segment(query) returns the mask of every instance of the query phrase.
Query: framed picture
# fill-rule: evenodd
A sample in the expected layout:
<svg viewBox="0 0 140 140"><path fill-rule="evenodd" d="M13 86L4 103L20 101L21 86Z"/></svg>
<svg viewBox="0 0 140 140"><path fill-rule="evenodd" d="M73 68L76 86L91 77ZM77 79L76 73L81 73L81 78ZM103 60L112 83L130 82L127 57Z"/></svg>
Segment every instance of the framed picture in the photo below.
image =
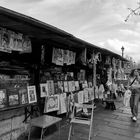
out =
<svg viewBox="0 0 140 140"><path fill-rule="evenodd" d="M7 106L7 100L6 89L0 89L0 108L3 108Z"/></svg>
<svg viewBox="0 0 140 140"><path fill-rule="evenodd" d="M46 97L44 111L44 113L46 113L54 111L58 111L59 109L59 95L54 95Z"/></svg>
<svg viewBox="0 0 140 140"><path fill-rule="evenodd" d="M34 86L29 86L27 87L28 93L28 95L29 103L33 103L37 102L36 89L36 87Z"/></svg>
<svg viewBox="0 0 140 140"><path fill-rule="evenodd" d="M16 88L10 88L12 89L7 89L8 95L8 100L9 106L12 106L19 105L19 98L18 89Z"/></svg>
<svg viewBox="0 0 140 140"><path fill-rule="evenodd" d="M40 95L41 97L45 97L49 95L48 92L48 84L46 83L41 83L40 86Z"/></svg>
<svg viewBox="0 0 140 140"><path fill-rule="evenodd" d="M28 97L27 88L22 88L20 89L19 90L19 98L20 104L23 104L21 105L26 104L28 103Z"/></svg>
<svg viewBox="0 0 140 140"><path fill-rule="evenodd" d="M9 89L7 90L8 92L8 100L9 106L12 106L19 105L19 98L18 89L14 88Z"/></svg>

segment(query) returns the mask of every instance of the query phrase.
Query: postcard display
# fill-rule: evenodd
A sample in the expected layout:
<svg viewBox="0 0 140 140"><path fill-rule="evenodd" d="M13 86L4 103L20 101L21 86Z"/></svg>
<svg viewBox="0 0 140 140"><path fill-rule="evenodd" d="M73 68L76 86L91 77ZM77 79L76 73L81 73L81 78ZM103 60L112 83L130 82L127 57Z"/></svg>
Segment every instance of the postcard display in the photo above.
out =
<svg viewBox="0 0 140 140"><path fill-rule="evenodd" d="M80 72L76 75L78 75L76 81L74 78L74 72L68 72L68 71L64 73L62 71L60 72L56 72L55 74L51 74L51 72L44 72L44 73L41 80L40 87L40 96L45 99L44 109L44 113L47 113L53 111L57 111L57 114L62 114L67 113L65 114L70 114L72 107L71 109L71 104L73 101L74 100L80 103L82 103L90 101L92 99L94 99L94 95L93 90L90 86L89 88L87 81L85 79L85 70L80 70ZM75 64L75 61L76 53L68 50L65 50L53 48L52 63L62 66L64 65L64 63L67 65ZM80 86L82 80L82 89Z"/></svg>
<svg viewBox="0 0 140 140"><path fill-rule="evenodd" d="M27 105L27 104L36 102L37 101L36 96L36 90L34 86L28 86L30 85L29 80L30 80L30 76L28 72L26 73L20 73L22 74L17 73L18 69L13 69L13 66L11 65L5 65L4 69L1 68L0 77L0 110L5 110L11 108L15 108L21 106ZM12 51L23 52L29 53L32 51L30 39L22 34L11 31L4 28L0 28L0 50L1 52L12 53ZM25 71L24 68L23 71ZM14 72L14 73L12 72L13 70ZM8 66L8 70L7 67L7 66Z"/></svg>

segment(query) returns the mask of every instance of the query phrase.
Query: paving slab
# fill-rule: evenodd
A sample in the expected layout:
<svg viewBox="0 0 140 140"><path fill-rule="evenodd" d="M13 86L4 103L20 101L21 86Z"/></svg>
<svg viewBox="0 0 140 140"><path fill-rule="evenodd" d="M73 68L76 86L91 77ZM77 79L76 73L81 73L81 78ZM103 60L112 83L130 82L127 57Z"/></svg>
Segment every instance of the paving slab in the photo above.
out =
<svg viewBox="0 0 140 140"><path fill-rule="evenodd" d="M137 122L132 122L131 118L131 112L130 108L124 107L121 101L123 100L119 100L117 103L117 101L115 102L117 105L117 109L113 111L111 110L106 110L104 107L104 105L99 105L99 108L94 111L94 115L92 132L92 136L91 140L140 140L140 113ZM56 129L56 131L51 134L45 136L43 140L67 140L68 138L69 127L69 123L67 121L66 123L62 123L60 137L59 136L58 129ZM81 125L75 125L74 130L74 136L71 137L71 140L88 140L89 127ZM34 138L30 140L39 140L39 136L38 138ZM26 136L26 138L25 140L28 138Z"/></svg>

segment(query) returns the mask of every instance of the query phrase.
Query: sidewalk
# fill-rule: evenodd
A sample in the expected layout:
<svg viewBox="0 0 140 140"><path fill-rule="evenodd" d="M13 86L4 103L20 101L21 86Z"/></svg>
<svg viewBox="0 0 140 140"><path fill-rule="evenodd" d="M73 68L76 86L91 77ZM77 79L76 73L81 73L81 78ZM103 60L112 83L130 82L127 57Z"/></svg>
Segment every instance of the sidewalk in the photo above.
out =
<svg viewBox="0 0 140 140"><path fill-rule="evenodd" d="M115 102L116 106L117 109L115 111L109 110L104 109L104 106L100 104L98 105L96 110L94 111L93 130L92 139L90 140L139 140L140 138L140 112L138 119L136 123L131 121L131 115L130 108L127 108L123 106L122 101L121 99ZM50 134L47 133L43 140L67 140L68 137L69 125L70 124L66 123L62 125L61 126L60 139L58 138L59 134L56 127L56 130ZM87 126L83 126L77 125L73 128L75 128L75 134L72 138L71 136L71 140L84 140L88 139L88 133L89 129ZM34 137L30 140L39 140L39 138L35 138L35 136L32 136ZM139 108L140 110L140 105Z"/></svg>

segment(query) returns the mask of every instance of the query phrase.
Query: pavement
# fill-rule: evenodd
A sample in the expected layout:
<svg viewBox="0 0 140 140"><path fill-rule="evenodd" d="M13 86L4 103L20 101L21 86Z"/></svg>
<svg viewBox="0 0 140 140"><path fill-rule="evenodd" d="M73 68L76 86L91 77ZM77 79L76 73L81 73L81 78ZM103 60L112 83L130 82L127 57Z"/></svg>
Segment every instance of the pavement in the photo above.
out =
<svg viewBox="0 0 140 140"><path fill-rule="evenodd" d="M140 140L140 111L139 114L137 122L132 122L131 117L131 112L129 107L125 107L122 102L122 98L120 98L115 101L116 109L115 111L105 109L105 105L101 103L99 103L98 102L97 107L94 111L93 128L92 132L92 136L91 140ZM43 140L68 140L69 124L67 121L65 121L61 123L61 127L60 132L59 134L58 127L58 126L53 127L48 129L46 132L44 137ZM74 134L71 138L71 140L88 140L88 136L89 128L88 126L80 125L75 125L74 128ZM31 140L39 140L39 135L35 135L35 132L32 136ZM23 138L26 140L27 138L28 137ZM140 109L140 104L139 106L139 111Z"/></svg>

